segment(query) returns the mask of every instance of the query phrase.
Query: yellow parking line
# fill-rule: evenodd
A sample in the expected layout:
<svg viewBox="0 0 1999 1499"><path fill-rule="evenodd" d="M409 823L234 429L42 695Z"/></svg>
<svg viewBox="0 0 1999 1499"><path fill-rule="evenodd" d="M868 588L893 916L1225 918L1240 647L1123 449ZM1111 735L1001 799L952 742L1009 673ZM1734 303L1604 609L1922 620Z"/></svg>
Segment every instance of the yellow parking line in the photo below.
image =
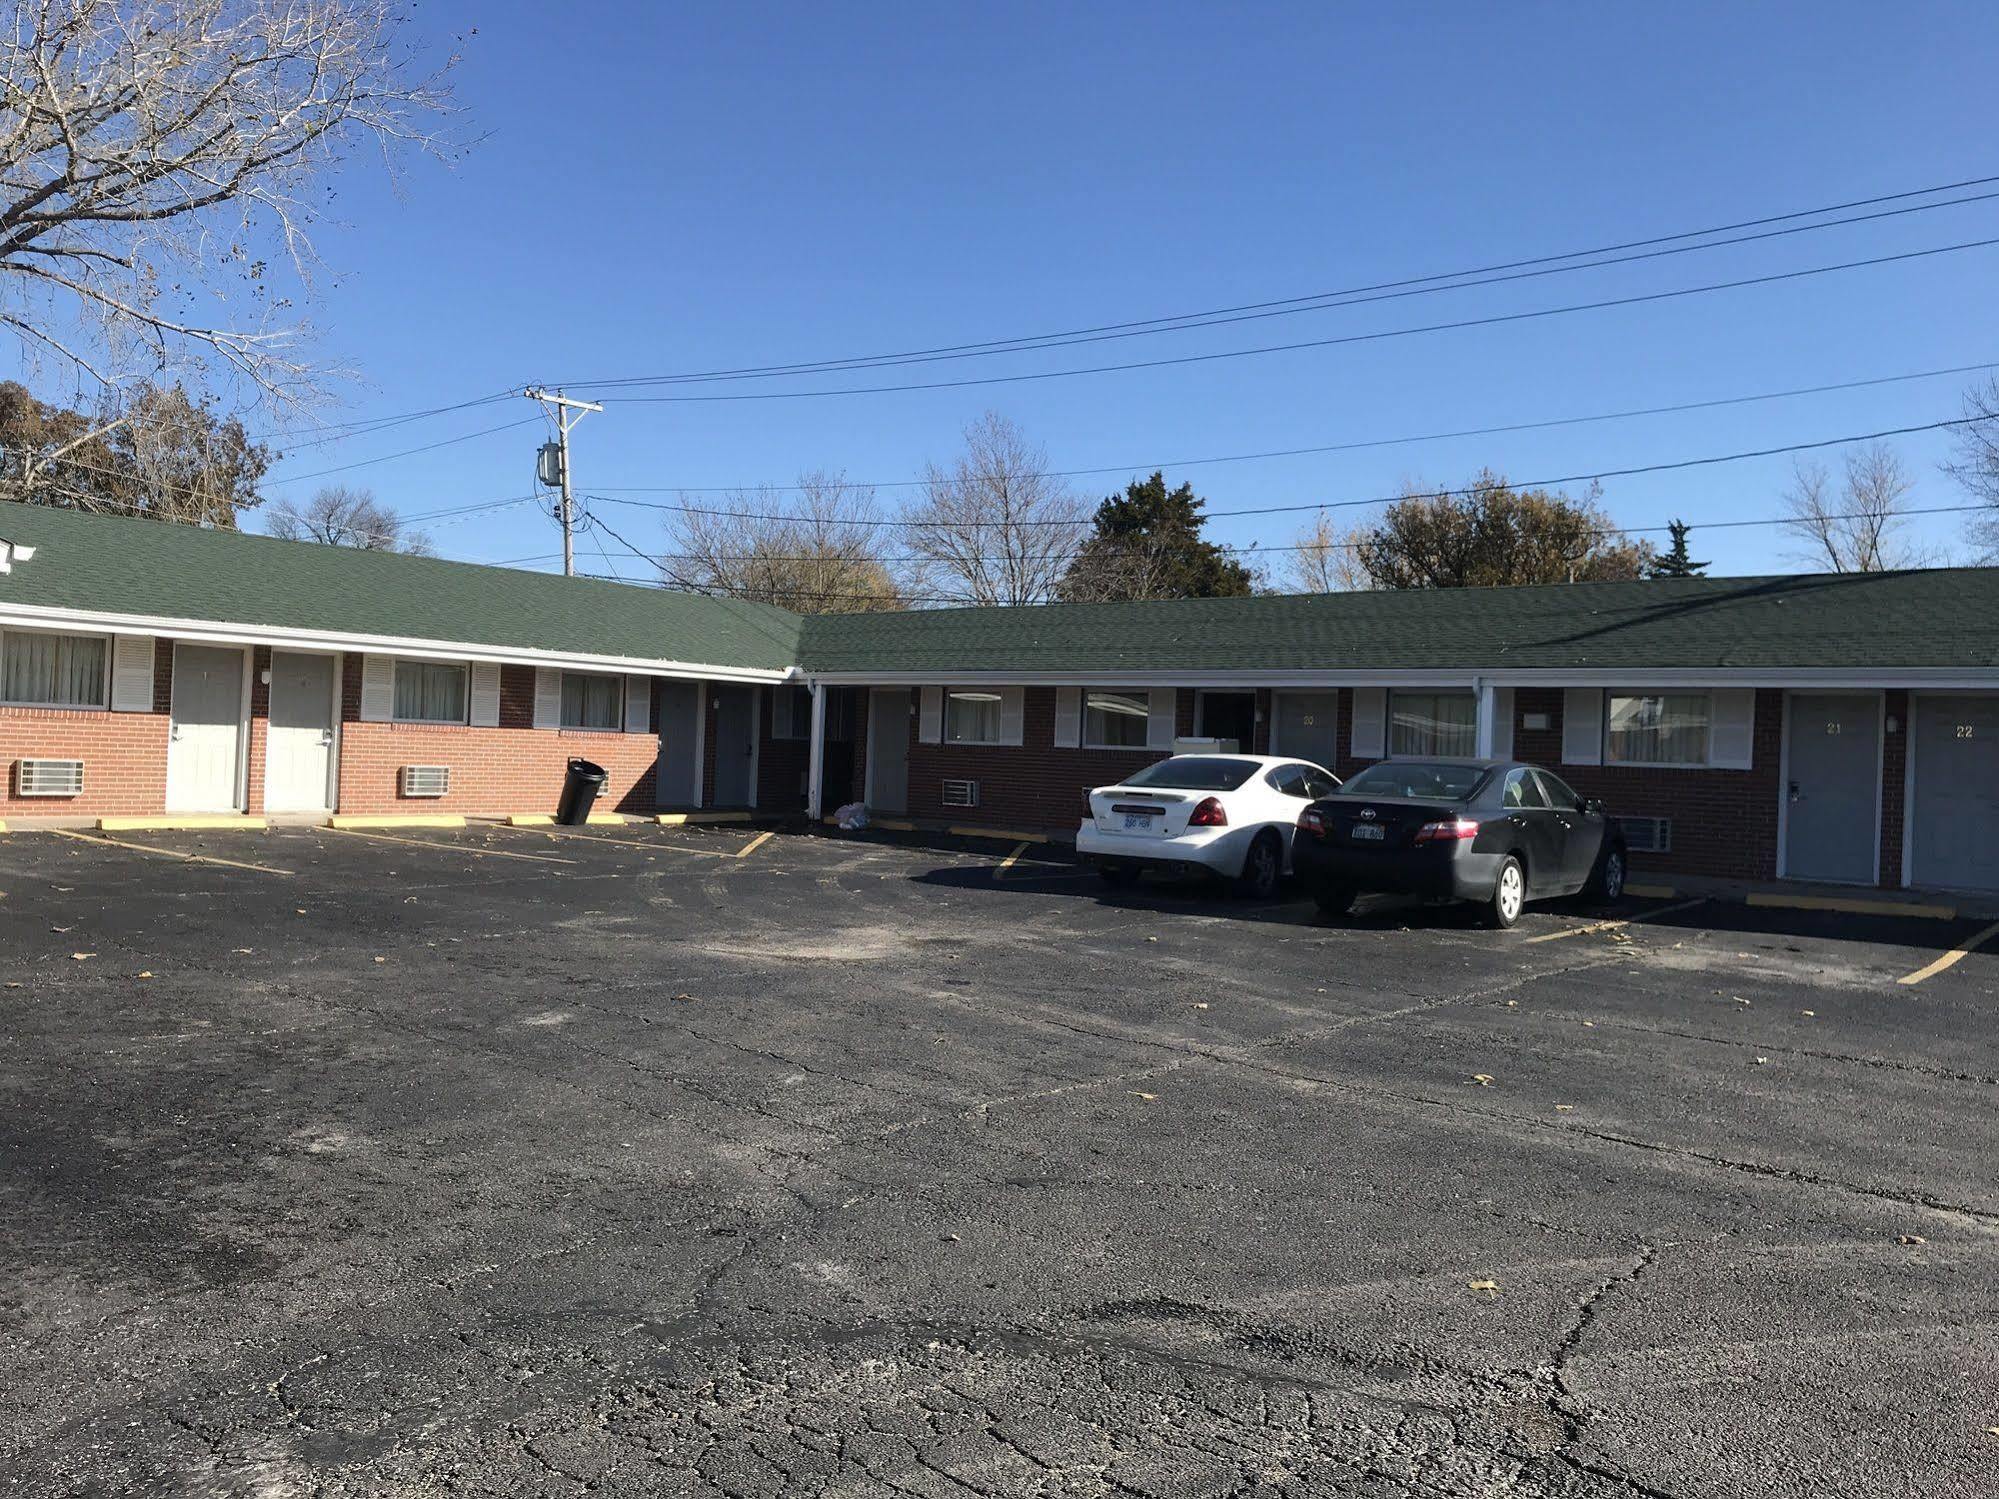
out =
<svg viewBox="0 0 1999 1499"><path fill-rule="evenodd" d="M655 851L665 851L701 857L731 857L714 850L687 848L668 843L604 837L560 828L531 825L515 826L507 824L496 824L499 829L539 836L575 838L586 842Z"/></svg>
<svg viewBox="0 0 1999 1499"><path fill-rule="evenodd" d="M1025 840L1017 843L1011 851L1000 863L995 869L993 876L995 880L1003 879L1007 872L1027 849L1029 845Z"/></svg>
<svg viewBox="0 0 1999 1499"><path fill-rule="evenodd" d="M1953 949L1943 954L1926 966L1898 979L1898 984L1906 986L1918 984L1935 975L1947 970L1999 932L1999 922L1994 922L1977 932Z"/></svg>
<svg viewBox="0 0 1999 1499"><path fill-rule="evenodd" d="M47 828L49 833L79 841L145 852L185 861L241 869L288 877L294 874L292 870L201 854L195 854L103 836L87 834L60 828Z"/></svg>
<svg viewBox="0 0 1999 1499"><path fill-rule="evenodd" d="M344 828L329 828L318 831L333 832L345 836L388 842L420 848L465 854L474 857L498 857L573 865L576 861L553 856L518 853L510 851L471 848L460 845L436 842Z"/></svg>
<svg viewBox="0 0 1999 1499"><path fill-rule="evenodd" d="M734 856L739 859L747 857L774 836L774 830L766 830L755 837Z"/></svg>
<svg viewBox="0 0 1999 1499"><path fill-rule="evenodd" d="M1665 907L1631 918L1606 920L1524 939L1521 946L1606 931L1645 921L1703 904L1703 898L1696 898Z"/></svg>

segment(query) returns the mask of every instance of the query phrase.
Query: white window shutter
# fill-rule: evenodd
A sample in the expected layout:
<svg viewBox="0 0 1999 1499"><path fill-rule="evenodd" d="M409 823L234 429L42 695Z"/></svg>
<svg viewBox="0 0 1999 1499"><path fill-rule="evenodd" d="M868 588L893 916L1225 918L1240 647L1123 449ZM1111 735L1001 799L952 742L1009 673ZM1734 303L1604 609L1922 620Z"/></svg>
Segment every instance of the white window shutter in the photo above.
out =
<svg viewBox="0 0 1999 1499"><path fill-rule="evenodd" d="M1494 694L1494 718L1491 755L1496 759L1512 759L1515 727L1515 689L1499 687Z"/></svg>
<svg viewBox="0 0 1999 1499"><path fill-rule="evenodd" d="M501 666L497 663L473 663L470 672L470 725L477 727L497 727L499 722L501 691Z"/></svg>
<svg viewBox="0 0 1999 1499"><path fill-rule="evenodd" d="M368 653L363 658L360 716L364 722L385 722L393 720L395 700L395 657Z"/></svg>
<svg viewBox="0 0 1999 1499"><path fill-rule="evenodd" d="M1601 689L1570 688L1564 693L1562 764L1596 765L1602 763L1603 715L1603 693Z"/></svg>
<svg viewBox="0 0 1999 1499"><path fill-rule="evenodd" d="M943 689L936 687L923 687L920 692L919 731L918 738L920 743L931 744L939 743L942 738L943 716Z"/></svg>
<svg viewBox="0 0 1999 1499"><path fill-rule="evenodd" d="M650 725L650 679L642 676L627 676L625 680L625 699L624 732L646 734Z"/></svg>
<svg viewBox="0 0 1999 1499"><path fill-rule="evenodd" d="M999 738L1002 745L1017 746L1024 744L1024 688L1015 687L1002 689L1001 696Z"/></svg>
<svg viewBox="0 0 1999 1499"><path fill-rule="evenodd" d="M1381 759L1386 753L1387 690L1379 687L1361 687L1354 690L1353 716L1349 754L1356 759Z"/></svg>
<svg viewBox="0 0 1999 1499"><path fill-rule="evenodd" d="M1170 750L1177 734L1178 708L1178 689L1156 688L1149 693L1148 731L1147 740L1148 748Z"/></svg>
<svg viewBox="0 0 1999 1499"><path fill-rule="evenodd" d="M1753 767L1753 744L1756 693L1753 689L1721 689L1711 694L1711 741L1710 764L1720 768L1749 769Z"/></svg>
<svg viewBox="0 0 1999 1499"><path fill-rule="evenodd" d="M151 636L119 635L114 638L110 706L115 712L151 712L153 704L155 641Z"/></svg>
<svg viewBox="0 0 1999 1499"><path fill-rule="evenodd" d="M1081 689L1076 687L1062 687L1056 693L1053 739L1054 747L1073 748L1080 744L1081 715Z"/></svg>
<svg viewBox="0 0 1999 1499"><path fill-rule="evenodd" d="M538 666L536 670L533 712L533 726L537 728L555 728L560 726L562 706L562 674L559 669Z"/></svg>

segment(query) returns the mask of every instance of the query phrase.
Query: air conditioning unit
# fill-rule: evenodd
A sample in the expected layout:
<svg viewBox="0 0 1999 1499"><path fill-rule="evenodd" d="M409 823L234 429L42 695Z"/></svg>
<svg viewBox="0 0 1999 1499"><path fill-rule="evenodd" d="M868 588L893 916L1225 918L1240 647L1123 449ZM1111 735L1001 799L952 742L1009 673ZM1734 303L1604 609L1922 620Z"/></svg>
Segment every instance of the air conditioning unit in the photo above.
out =
<svg viewBox="0 0 1999 1499"><path fill-rule="evenodd" d="M1624 817L1617 819L1628 849L1633 852L1665 854L1671 851L1672 819L1664 817Z"/></svg>
<svg viewBox="0 0 1999 1499"><path fill-rule="evenodd" d="M401 795L406 798L442 798L450 791L451 769L447 766L413 766L402 766L400 773Z"/></svg>
<svg viewBox="0 0 1999 1499"><path fill-rule="evenodd" d="M947 779L942 782L941 802L944 807L961 809L976 808L979 804L979 783L973 780L957 779Z"/></svg>
<svg viewBox="0 0 1999 1499"><path fill-rule="evenodd" d="M16 761L16 794L21 797L76 797L83 793L84 762L80 760L24 759Z"/></svg>

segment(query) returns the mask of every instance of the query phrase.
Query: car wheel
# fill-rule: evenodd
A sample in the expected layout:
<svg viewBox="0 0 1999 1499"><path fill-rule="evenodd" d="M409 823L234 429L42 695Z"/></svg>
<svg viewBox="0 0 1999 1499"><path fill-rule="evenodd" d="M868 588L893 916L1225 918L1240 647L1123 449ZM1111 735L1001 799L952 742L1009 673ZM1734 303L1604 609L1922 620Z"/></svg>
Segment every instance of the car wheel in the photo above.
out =
<svg viewBox="0 0 1999 1499"><path fill-rule="evenodd" d="M1613 845L1605 851L1592 875L1587 891L1592 900L1605 903L1615 903L1623 895L1626 875L1626 855L1623 847Z"/></svg>
<svg viewBox="0 0 1999 1499"><path fill-rule="evenodd" d="M1237 881L1237 891L1246 898L1262 901L1274 899L1279 892L1282 878L1283 858L1283 845L1274 833L1264 832L1253 841L1245 857L1243 867Z"/></svg>
<svg viewBox="0 0 1999 1499"><path fill-rule="evenodd" d="M1517 923L1525 902L1525 882L1524 869L1517 858L1509 855L1504 858L1495 878L1493 893L1487 904L1486 915L1489 925L1499 929L1509 929Z"/></svg>
<svg viewBox="0 0 1999 1499"><path fill-rule="evenodd" d="M1338 886L1323 886L1314 890L1313 895L1319 911L1328 916L1346 915L1352 908L1357 897L1354 889Z"/></svg>
<svg viewBox="0 0 1999 1499"><path fill-rule="evenodd" d="M1113 888L1126 888L1135 884L1139 878L1140 870L1127 865L1101 865L1098 869L1098 874L1103 883Z"/></svg>

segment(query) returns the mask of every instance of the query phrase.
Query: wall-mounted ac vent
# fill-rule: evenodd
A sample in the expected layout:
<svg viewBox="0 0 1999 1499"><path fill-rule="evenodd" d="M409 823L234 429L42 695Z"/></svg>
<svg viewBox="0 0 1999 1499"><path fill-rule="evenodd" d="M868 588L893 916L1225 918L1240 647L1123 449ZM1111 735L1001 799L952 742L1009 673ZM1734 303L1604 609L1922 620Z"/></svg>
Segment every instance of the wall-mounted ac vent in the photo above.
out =
<svg viewBox="0 0 1999 1499"><path fill-rule="evenodd" d="M1672 820L1664 817L1624 817L1617 819L1630 851L1646 853L1670 853Z"/></svg>
<svg viewBox="0 0 1999 1499"><path fill-rule="evenodd" d="M979 804L979 785L978 781L959 779L947 779L942 782L941 804L948 808L976 808Z"/></svg>
<svg viewBox="0 0 1999 1499"><path fill-rule="evenodd" d="M16 762L16 795L23 797L76 797L83 792L84 762L79 760L34 759L23 758Z"/></svg>
<svg viewBox="0 0 1999 1499"><path fill-rule="evenodd" d="M406 798L442 798L450 791L451 769L446 766L413 766L402 766L400 774L401 795Z"/></svg>

